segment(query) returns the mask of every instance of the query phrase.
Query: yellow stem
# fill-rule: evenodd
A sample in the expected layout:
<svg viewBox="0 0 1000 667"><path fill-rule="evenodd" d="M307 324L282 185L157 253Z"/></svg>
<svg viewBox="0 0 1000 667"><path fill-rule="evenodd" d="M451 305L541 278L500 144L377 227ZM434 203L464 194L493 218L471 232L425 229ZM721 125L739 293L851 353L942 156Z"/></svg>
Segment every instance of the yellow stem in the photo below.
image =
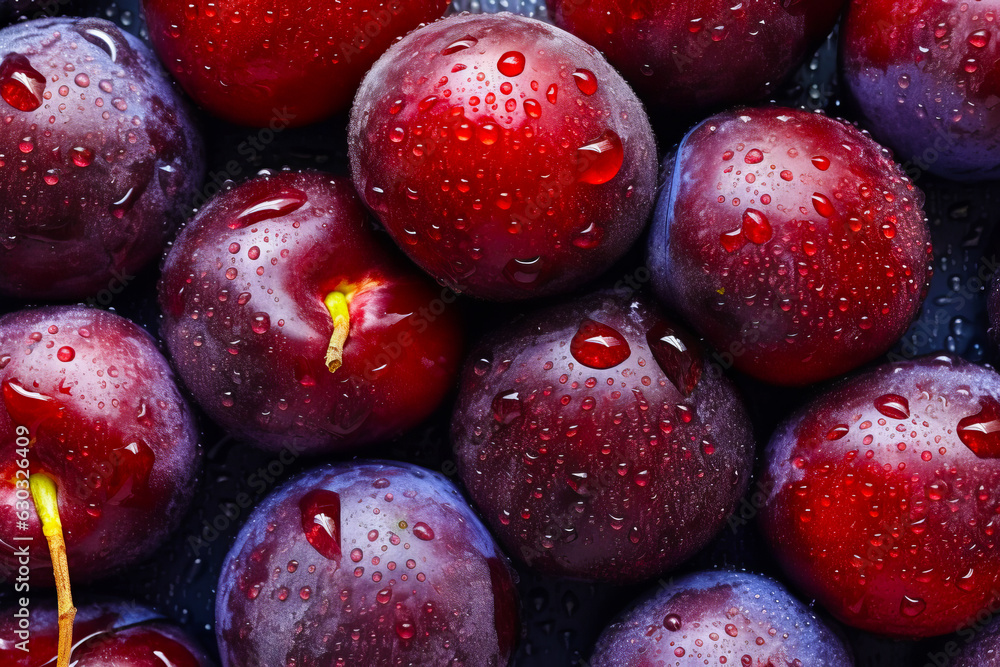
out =
<svg viewBox="0 0 1000 667"><path fill-rule="evenodd" d="M58 506L57 487L53 479L45 473L34 473L28 478L36 510L42 523L42 530L49 547L57 593L58 617L58 648L57 667L69 667L73 640L73 624L76 612L72 599L66 548Z"/></svg>
<svg viewBox="0 0 1000 667"><path fill-rule="evenodd" d="M324 300L333 321L334 328L328 346L325 358L325 362L331 374L339 369L343 361L343 350L349 331L348 295L338 289L327 295Z"/></svg>

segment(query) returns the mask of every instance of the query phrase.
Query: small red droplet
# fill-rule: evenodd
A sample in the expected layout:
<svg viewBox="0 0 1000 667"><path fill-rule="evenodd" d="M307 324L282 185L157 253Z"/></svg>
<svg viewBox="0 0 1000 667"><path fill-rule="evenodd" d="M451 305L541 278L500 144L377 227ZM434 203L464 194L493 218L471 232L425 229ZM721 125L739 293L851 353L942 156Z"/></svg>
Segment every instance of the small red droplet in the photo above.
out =
<svg viewBox="0 0 1000 667"><path fill-rule="evenodd" d="M831 164L830 160L824 156L816 156L812 158L812 164L818 169L822 171L828 170Z"/></svg>
<svg viewBox="0 0 1000 667"><path fill-rule="evenodd" d="M511 51L503 54L497 63L497 67L501 74L508 77L515 77L519 75L524 71L525 65L525 59L524 55L516 51Z"/></svg>
<svg viewBox="0 0 1000 667"><path fill-rule="evenodd" d="M57 353L57 358L62 362L68 362L72 361L75 357L75 352L74 348L68 346L64 346L59 349Z"/></svg>

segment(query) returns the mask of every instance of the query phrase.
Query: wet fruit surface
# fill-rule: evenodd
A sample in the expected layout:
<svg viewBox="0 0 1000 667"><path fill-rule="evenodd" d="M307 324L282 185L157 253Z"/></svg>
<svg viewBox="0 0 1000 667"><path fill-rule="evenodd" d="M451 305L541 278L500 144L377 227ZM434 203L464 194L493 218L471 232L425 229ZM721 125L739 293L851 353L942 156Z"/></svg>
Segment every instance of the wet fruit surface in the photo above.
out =
<svg viewBox="0 0 1000 667"><path fill-rule="evenodd" d="M683 577L664 584L605 630L598 642L590 663L594 667L690 667L714 664L738 667L766 667L776 665L808 665L814 667L849 667L854 664L851 654L836 635L803 604L797 600L776 581L759 575L740 572L707 572Z"/></svg>
<svg viewBox="0 0 1000 667"><path fill-rule="evenodd" d="M78 610L74 627L74 648L71 660L74 667L199 667L208 667L212 665L203 650L178 628L159 614L135 604L115 601L81 606ZM42 667L55 664L57 649L57 613L54 607L41 606L31 610L27 653L16 645L22 640L17 633L16 608L6 608L0 617L0 658L7 665L23 667Z"/></svg>
<svg viewBox="0 0 1000 667"><path fill-rule="evenodd" d="M351 2L322 4L219 1L204 4L175 2L171 0L143 0L151 41L168 69L199 105L230 122L265 127L300 125L316 122L348 107L364 73L395 40L421 24L442 16L447 0L355 0Z"/></svg>
<svg viewBox="0 0 1000 667"><path fill-rule="evenodd" d="M370 667L400 664L459 664L478 667L506 665L518 631L517 602L508 563L457 489L442 476L408 464L355 461L348 465L319 467L288 482L256 509L231 550L220 579L216 612L223 667L252 667L289 664Z"/></svg>
<svg viewBox="0 0 1000 667"><path fill-rule="evenodd" d="M439 405L455 377L462 352L462 336L456 308L445 305L455 300L414 270L371 230L349 180L315 173L275 173L251 180L211 201L183 231L164 264L159 298L165 317L162 332L182 378L206 412L232 432L278 450L292 442L297 451L329 451L379 441L417 424ZM349 321L341 366L332 371L325 360L335 326L327 298L338 298Z"/></svg>
<svg viewBox="0 0 1000 667"><path fill-rule="evenodd" d="M538 571L605 581L626 582L644 580L677 565L707 543L721 527L748 483L753 446L748 420L738 397L688 333L664 317L646 298L601 292L559 307L543 310L489 336L475 347L463 373L460 397L451 422L459 473L474 500L508 552Z"/></svg>
<svg viewBox="0 0 1000 667"><path fill-rule="evenodd" d="M951 632L975 620L977 612L995 603L1000 575L1000 553L996 528L1000 497L1000 379L994 371L948 357L928 357L884 366L846 381L814 401L775 432L767 451L767 467L763 484L771 492L762 516L764 529L788 577L845 623L875 632L902 637L920 637Z"/></svg>
<svg viewBox="0 0 1000 667"><path fill-rule="evenodd" d="M556 23L602 51L652 109L690 114L763 98L787 77L831 30L845 0L810 0L806 2L732 2L717 0L698 2L651 2L647 0L552 0L549 7Z"/></svg>
<svg viewBox="0 0 1000 667"><path fill-rule="evenodd" d="M766 381L790 385L805 384L836 376L886 351L911 324L925 296L930 275L931 251L922 195L867 136L842 123L820 115L782 108L729 111L707 119L688 133L675 154L666 160L667 182L660 195L649 242L649 260L655 292L711 341L730 365Z"/></svg>
<svg viewBox="0 0 1000 667"><path fill-rule="evenodd" d="M497 300L525 299L565 291L603 271L626 251L646 223L656 179L654 138L641 104L618 75L595 50L565 32L535 21L506 15L453 17L407 36L374 66L359 92L350 124L351 166L360 195L408 255L438 280L470 295Z"/></svg>
<svg viewBox="0 0 1000 667"><path fill-rule="evenodd" d="M69 299L93 296L103 290L120 292L150 260L158 256L184 216L204 175L203 148L186 108L147 46L112 23L96 19L47 19L10 26L0 31L0 271L0 292L28 298Z"/></svg>
<svg viewBox="0 0 1000 667"><path fill-rule="evenodd" d="M849 7L842 37L843 71L847 92L876 139L893 148L898 159L910 173L928 172L949 178L972 181L1000 177L1000 51L1000 32L995 21L1000 2L988 0L969 3L928 0L917 2L853 0Z"/></svg>
<svg viewBox="0 0 1000 667"><path fill-rule="evenodd" d="M175 386L171 370L150 335L124 318L104 311L79 307L52 307L11 313L0 318L0 442L3 448L0 494L0 573L11 578L20 565L15 536L30 536L37 547L30 552L30 580L33 586L51 582L52 567L35 511L25 521L18 513L27 474L43 472L56 480L71 577L80 582L97 578L150 554L177 525L192 496L201 458L192 416Z"/></svg>

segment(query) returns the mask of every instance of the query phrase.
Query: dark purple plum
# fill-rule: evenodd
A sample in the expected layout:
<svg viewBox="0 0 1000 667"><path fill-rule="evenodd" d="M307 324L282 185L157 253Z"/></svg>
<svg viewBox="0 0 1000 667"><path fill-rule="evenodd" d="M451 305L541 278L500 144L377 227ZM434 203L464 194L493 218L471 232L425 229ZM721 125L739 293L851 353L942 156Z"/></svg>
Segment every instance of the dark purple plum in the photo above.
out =
<svg viewBox="0 0 1000 667"><path fill-rule="evenodd" d="M997 609L1000 599L1000 374L946 355L884 365L844 381L818 397L776 430L767 450L762 486L770 492L761 514L762 528L788 578L845 623L877 634L914 638L950 633L973 622L982 609Z"/></svg>
<svg viewBox="0 0 1000 667"><path fill-rule="evenodd" d="M10 313L0 319L0 578L9 580L20 568L16 537L31 537L30 582L32 589L53 582L53 564L36 510L26 498L29 477L45 475L55 481L71 579L80 582L96 579L151 554L176 526L192 498L202 456L192 415L177 389L171 369L149 334L125 318L103 310L72 306L53 306ZM28 468L19 465L26 457Z"/></svg>
<svg viewBox="0 0 1000 667"><path fill-rule="evenodd" d="M71 660L74 667L211 667L211 662L200 646L166 618L146 608L121 601L109 601L83 606L78 610L74 633L74 647ZM23 632L18 615L20 608L7 608L0 612L0 664L22 667L50 667L55 664L57 645L57 612L53 604L29 608L27 634L17 634ZM27 637L28 653L17 647Z"/></svg>
<svg viewBox="0 0 1000 667"><path fill-rule="evenodd" d="M754 447L748 418L739 399L717 365L709 364L695 338L663 316L650 299L606 290L563 305L541 310L490 334L476 346L463 372L459 399L453 415L452 436L460 477L507 551L543 573L617 582L637 581L656 576L691 556L717 533L747 487Z"/></svg>
<svg viewBox="0 0 1000 667"><path fill-rule="evenodd" d="M463 350L461 324L452 293L444 293L375 234L350 181L327 174L282 172L252 179L210 200L183 230L165 260L160 286L160 303L164 314L163 335L181 377L205 411L231 433L277 451L292 442L298 450L319 453L360 446L392 437L419 423L438 407L455 381Z"/></svg>
<svg viewBox="0 0 1000 667"><path fill-rule="evenodd" d="M42 19L0 29L0 246L0 293L35 299L78 299L107 290L120 291L144 265L158 256L188 210L204 174L203 147L184 104L150 50L135 37L101 19Z"/></svg>
<svg viewBox="0 0 1000 667"><path fill-rule="evenodd" d="M1000 10L1000 0L957 2L946 0L852 0L842 30L841 51L843 78L848 94L861 113L863 123L878 140L891 147L908 172L917 175L925 171L956 180L1000 179L1000 30L995 19Z"/></svg>
<svg viewBox="0 0 1000 667"><path fill-rule="evenodd" d="M667 182L659 197L649 240L649 264L655 293L707 338L734 367L765 381L785 385L803 385L839 375L884 353L906 330L918 312L928 287L931 271L930 233L922 207L925 199L879 146L856 128L823 115L782 107L739 109L713 116L692 129L665 163Z"/></svg>
<svg viewBox="0 0 1000 667"><path fill-rule="evenodd" d="M727 0L701 0L697 2L651 2L647 0L554 0L548 4L556 24L600 49L636 90L650 108L689 115L742 102L754 102L766 96L790 74L830 32L846 0L830 0L734 2Z"/></svg>
<svg viewBox="0 0 1000 667"><path fill-rule="evenodd" d="M772 667L779 665L818 667L852 667L854 659L839 637L805 605L794 597L779 583L767 577L743 572L716 571L692 574L665 584L625 613L601 634L590 662L591 667L703 667L707 665L724 665L734 667Z"/></svg>
<svg viewBox="0 0 1000 667"><path fill-rule="evenodd" d="M1000 275L995 274L989 289L987 299L987 309L989 321L988 333L994 344L1000 347Z"/></svg>
<svg viewBox="0 0 1000 667"><path fill-rule="evenodd" d="M987 627L966 628L957 632L957 637L964 646L960 649L952 650L953 646L960 645L953 641L945 644L940 651L935 651L928 657L938 665L954 667L1000 667L1000 624L995 619L995 614L991 613L992 622Z"/></svg>
<svg viewBox="0 0 1000 667"><path fill-rule="evenodd" d="M292 479L257 506L225 561L219 583L216 610L216 631L224 667L272 667L276 665L362 667L397 665L462 665L466 667L500 667L507 664L519 631L516 592L507 561L456 487L442 475L409 464L357 460L349 464L323 466Z"/></svg>

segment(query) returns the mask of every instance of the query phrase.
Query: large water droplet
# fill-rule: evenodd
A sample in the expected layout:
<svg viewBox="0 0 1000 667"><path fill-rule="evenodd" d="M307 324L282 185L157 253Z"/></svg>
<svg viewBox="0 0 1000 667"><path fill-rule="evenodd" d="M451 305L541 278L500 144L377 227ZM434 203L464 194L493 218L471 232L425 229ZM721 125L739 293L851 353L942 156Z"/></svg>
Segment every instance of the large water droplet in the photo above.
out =
<svg viewBox="0 0 1000 667"><path fill-rule="evenodd" d="M920 598L916 598L904 595L900 604L900 611L904 616L911 617L917 616L923 612L926 607L926 602Z"/></svg>
<svg viewBox="0 0 1000 667"><path fill-rule="evenodd" d="M20 111L29 112L38 108L42 105L45 86L45 77L31 66L27 58L17 53L11 53L6 55L0 63L0 96L11 106Z"/></svg>
<svg viewBox="0 0 1000 667"><path fill-rule="evenodd" d="M599 138L577 149L577 159L578 181L598 185L608 182L618 174L622 166L624 159L623 145L619 135L609 129L604 132Z"/></svg>
<svg viewBox="0 0 1000 667"><path fill-rule="evenodd" d="M572 356L580 363L591 368L600 369L605 369L614 367L626 360L631 354L630 346L622 334L615 329L605 324L586 319L581 324L578 330L572 339L570 348Z"/></svg>
<svg viewBox="0 0 1000 667"><path fill-rule="evenodd" d="M56 416L63 409L55 399L42 393L30 391L15 380L6 380L2 386L2 395L8 414L15 425L24 426L32 430L42 421Z"/></svg>
<svg viewBox="0 0 1000 667"><path fill-rule="evenodd" d="M453 42L442 51L442 55L449 55L475 46L478 42L477 38L467 35L466 36Z"/></svg>
<svg viewBox="0 0 1000 667"><path fill-rule="evenodd" d="M894 394L886 394L875 399L874 404L875 408L882 414L887 417L900 420L908 418L910 413L908 401L905 397Z"/></svg>
<svg viewBox="0 0 1000 667"><path fill-rule="evenodd" d="M812 195L812 201L814 208L819 215L829 219L835 215L835 210L831 201L828 197L820 193L817 192Z"/></svg>
<svg viewBox="0 0 1000 667"><path fill-rule="evenodd" d="M541 256L528 259L521 259L515 258L510 260L505 266L503 273L504 277L509 281L521 287L531 287L537 283L542 271L542 265Z"/></svg>
<svg viewBox="0 0 1000 667"><path fill-rule="evenodd" d="M685 396L689 396L697 384L703 370L700 347L686 335L672 328L665 322L661 321L654 325L646 334L647 344L655 360L670 382Z"/></svg>
<svg viewBox="0 0 1000 667"><path fill-rule="evenodd" d="M303 530L307 540L321 555L332 560L339 560L341 555L340 504L339 494L325 489L317 489L307 493L299 502Z"/></svg>
<svg viewBox="0 0 1000 667"><path fill-rule="evenodd" d="M494 398L492 404L492 408L494 419L501 424L509 424L518 419L522 413L522 406L518 391L511 390L509 391L500 391Z"/></svg>
<svg viewBox="0 0 1000 667"><path fill-rule="evenodd" d="M238 229L267 220L285 216L301 208L308 200L306 193L294 188L283 188L280 193L260 199L244 208L228 225L230 229Z"/></svg>
<svg viewBox="0 0 1000 667"><path fill-rule="evenodd" d="M759 245L764 243L771 239L772 235L772 229L768 219L762 211L749 208L744 211L742 219L742 233L752 242Z"/></svg>
<svg viewBox="0 0 1000 667"><path fill-rule="evenodd" d="M522 53L515 51L511 51L503 54L497 64L497 69L504 75L508 77L515 77L521 74L525 67L525 58Z"/></svg>
<svg viewBox="0 0 1000 667"><path fill-rule="evenodd" d="M961 441L979 457L987 459L994 458L1000 458L1000 404L992 397L980 398L981 410L974 415L966 417L959 421L957 428L957 433Z"/></svg>
<svg viewBox="0 0 1000 667"><path fill-rule="evenodd" d="M584 94L590 96L597 92L598 88L598 82L596 77L590 70L584 69L578 69L573 74L575 82L579 90Z"/></svg>

